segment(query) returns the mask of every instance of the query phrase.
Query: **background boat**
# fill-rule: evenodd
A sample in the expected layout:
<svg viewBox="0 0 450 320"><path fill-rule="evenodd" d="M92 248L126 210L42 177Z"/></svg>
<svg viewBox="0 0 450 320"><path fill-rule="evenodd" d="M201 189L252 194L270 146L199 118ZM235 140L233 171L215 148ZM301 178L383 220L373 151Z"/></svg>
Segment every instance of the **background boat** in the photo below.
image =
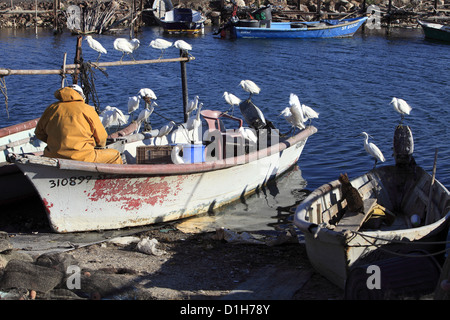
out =
<svg viewBox="0 0 450 320"><path fill-rule="evenodd" d="M204 29L204 23L206 18L198 11L187 8L174 8L170 0L156 0L153 4L153 13L159 25L163 27L164 31L170 34L195 34L202 33Z"/></svg>
<svg viewBox="0 0 450 320"><path fill-rule="evenodd" d="M232 27L232 32L236 38L277 38L281 39L322 38L330 38L351 37L361 26L367 19L367 17L361 17L359 18L337 20L325 20L305 22L274 22L267 20L262 20L240 21L236 25Z"/></svg>
<svg viewBox="0 0 450 320"><path fill-rule="evenodd" d="M419 25L421 26L424 32L426 38L436 40L445 41L450 42L450 26L447 26L442 24L431 22L427 22L418 20Z"/></svg>

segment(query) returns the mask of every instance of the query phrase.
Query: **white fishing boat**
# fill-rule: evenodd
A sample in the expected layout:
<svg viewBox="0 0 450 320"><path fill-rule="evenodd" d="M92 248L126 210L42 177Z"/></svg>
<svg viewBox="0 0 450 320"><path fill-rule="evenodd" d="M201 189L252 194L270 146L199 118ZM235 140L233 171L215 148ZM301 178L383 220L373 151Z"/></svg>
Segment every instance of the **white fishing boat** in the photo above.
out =
<svg viewBox="0 0 450 320"><path fill-rule="evenodd" d="M253 193L256 189L285 172L297 163L308 138L318 130L312 126L285 140L278 135L278 130L271 130L268 139L261 137L264 130L260 130L260 143L258 148L250 146L243 139L238 130L219 131L214 125L228 115L218 111L205 110L201 113L209 123L209 128L205 131L209 139L198 144L187 144L182 125L168 137L160 138L151 132L127 135L113 139L108 147L118 148L126 158L126 164L103 164L45 157L28 153L8 153L8 160L20 169L39 195L46 210L50 226L57 233L123 228L179 219L207 212ZM183 150L183 163L175 164L173 160L175 156L175 146L181 146ZM240 127L244 121L238 119Z"/></svg>
<svg viewBox="0 0 450 320"><path fill-rule="evenodd" d="M396 132L401 133L394 142L395 165L378 167L350 181L352 186L357 189L364 203L364 212L351 212L348 208L348 202L342 192L342 185L339 179L324 185L312 192L296 209L294 223L304 234L308 258L316 270L339 287L348 290L349 274L359 266L375 264L392 257L407 256L415 251L426 252L425 256L433 255L437 258L445 253L445 243L448 233L450 214L450 194L446 187L435 179L435 174L431 175L416 164L412 157L412 148L407 152L402 152L401 137L412 138L408 127L400 126ZM407 276L407 271L402 267L395 281L407 286L407 281L402 282L402 277ZM359 285L367 290L366 281L359 278ZM401 262L411 266L411 260L406 260ZM366 278L371 275L364 270ZM427 260L422 258L422 267Z"/></svg>

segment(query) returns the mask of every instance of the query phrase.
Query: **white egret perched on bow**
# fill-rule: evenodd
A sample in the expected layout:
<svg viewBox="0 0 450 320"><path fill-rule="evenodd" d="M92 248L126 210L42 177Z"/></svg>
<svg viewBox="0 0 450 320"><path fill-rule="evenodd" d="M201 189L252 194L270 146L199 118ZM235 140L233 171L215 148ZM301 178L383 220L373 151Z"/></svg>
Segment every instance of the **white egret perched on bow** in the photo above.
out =
<svg viewBox="0 0 450 320"><path fill-rule="evenodd" d="M312 119L317 118L319 117L319 113L317 112L312 108L304 104L302 104L302 108L304 119L305 121L309 120L311 122Z"/></svg>
<svg viewBox="0 0 450 320"><path fill-rule="evenodd" d="M96 40L92 38L93 37L89 35L85 37L85 39L87 42L90 48L91 48L99 53L97 60L97 63L102 53L105 54L107 53L107 50L103 47L101 43Z"/></svg>
<svg viewBox="0 0 450 320"><path fill-rule="evenodd" d="M114 49L118 51L122 52L122 56L120 60L121 62L125 54L131 55L133 59L134 60L135 60L132 54L140 45L140 41L139 40L135 38L136 39L129 40L125 38L116 38L114 42Z"/></svg>
<svg viewBox="0 0 450 320"><path fill-rule="evenodd" d="M128 113L131 114L135 112L139 107L140 101L140 97L138 96L128 97Z"/></svg>
<svg viewBox="0 0 450 320"><path fill-rule="evenodd" d="M240 85L243 89L245 91L249 93L250 93L250 97L249 97L250 99L253 94L258 94L260 93L260 89L253 81L249 80L242 80L240 83Z"/></svg>
<svg viewBox="0 0 450 320"><path fill-rule="evenodd" d="M176 42L175 40L174 47L176 48L187 54L189 54L190 53L188 52L192 50L192 46L183 40L177 40Z"/></svg>
<svg viewBox="0 0 450 320"><path fill-rule="evenodd" d="M305 127L304 123L305 119L303 111L301 104L297 95L291 92L289 101L291 114L292 114L292 120L294 124L294 127L296 127L300 129L304 129Z"/></svg>
<svg viewBox="0 0 450 320"><path fill-rule="evenodd" d="M385 162L385 158L383 154L380 150L374 143L370 142L371 143L368 142L369 134L365 133L367 132L362 132L360 135L364 136L364 147L367 153L373 157L375 158L375 162L374 167L374 169L378 161Z"/></svg>
<svg viewBox="0 0 450 320"><path fill-rule="evenodd" d="M394 109L399 113L401 114L401 122L403 121L405 114L409 115L412 109L410 105L404 100L399 98L393 97L390 103L391 104L393 104Z"/></svg>
<svg viewBox="0 0 450 320"><path fill-rule="evenodd" d="M281 115L285 118L288 123L292 126L291 131L294 130L296 129L294 128L299 128L300 130L305 129L305 125L300 121L296 121L296 120L293 115L290 108L289 107L285 107L280 114Z"/></svg>
<svg viewBox="0 0 450 320"><path fill-rule="evenodd" d="M161 59L166 49L172 46L173 44L173 42L167 41L168 40L157 38L159 39L152 40L149 45L150 46L155 49L157 49L161 50L161 54L159 58L160 59Z"/></svg>
<svg viewBox="0 0 450 320"><path fill-rule="evenodd" d="M226 92L224 92L223 97L224 97L226 102L231 106L232 110L232 115L234 111L234 106L238 106L241 102L241 99L234 95L234 94Z"/></svg>

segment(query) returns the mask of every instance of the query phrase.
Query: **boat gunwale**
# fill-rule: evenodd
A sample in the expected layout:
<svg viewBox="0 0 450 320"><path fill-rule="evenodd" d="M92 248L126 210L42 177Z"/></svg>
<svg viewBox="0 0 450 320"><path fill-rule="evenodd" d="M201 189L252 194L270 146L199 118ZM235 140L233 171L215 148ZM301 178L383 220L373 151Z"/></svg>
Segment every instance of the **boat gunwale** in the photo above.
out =
<svg viewBox="0 0 450 320"><path fill-rule="evenodd" d="M25 122L17 124L2 128L0 128L0 138L3 138L13 134L18 133L29 130L35 128L40 118L36 118L36 119L29 120Z"/></svg>
<svg viewBox="0 0 450 320"><path fill-rule="evenodd" d="M47 158L54 160L47 163L37 163L29 160L22 161L20 156L16 156L14 162L20 166L26 163L41 166L54 167L61 170L78 170L103 174L132 175L158 176L165 175L180 175L206 172L230 168L266 158L272 155L279 153L288 148L308 138L318 131L314 126L309 126L298 134L267 148L255 151L247 154L215 161L198 163L182 164L116 164L96 163L56 158Z"/></svg>
<svg viewBox="0 0 450 320"><path fill-rule="evenodd" d="M347 239L354 237L355 234L364 234L365 236L380 237L388 235L390 236L384 240L388 241L397 236L406 232L413 232L419 235L424 231L428 233L430 229L437 230L439 226L445 223L445 222L450 223L450 210L443 216L435 222L414 228L393 230L372 230L353 232L355 231L337 231L326 228L321 228L318 224L310 222L306 220L306 215L313 203L340 186L341 184L338 179L321 186L308 195L297 208L294 217L294 223L302 232L319 237L319 233L325 233L333 237L343 237ZM357 177L359 178L366 176L378 170L377 168ZM447 194L450 194L447 188L437 180L434 183L439 185L447 191ZM422 168L418 167L422 169L425 174L429 174ZM380 167L380 168L393 167L393 166ZM412 239L413 241L418 239Z"/></svg>

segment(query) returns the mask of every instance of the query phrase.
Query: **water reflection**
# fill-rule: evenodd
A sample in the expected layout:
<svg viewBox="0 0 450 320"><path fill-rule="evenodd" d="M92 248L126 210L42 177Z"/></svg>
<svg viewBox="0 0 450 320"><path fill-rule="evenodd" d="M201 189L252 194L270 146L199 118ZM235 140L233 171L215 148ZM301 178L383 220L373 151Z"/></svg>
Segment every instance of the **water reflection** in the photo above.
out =
<svg viewBox="0 0 450 320"><path fill-rule="evenodd" d="M297 166L295 166L282 176L263 187L257 189L255 194L245 199L241 199L221 209L200 216L187 219L177 225L180 229L193 232L200 231L213 231L219 228L223 228L230 229L236 232L247 231L265 231L267 232L287 230L292 224L293 214L296 207L311 191L305 189L308 183L303 179L301 169Z"/></svg>

